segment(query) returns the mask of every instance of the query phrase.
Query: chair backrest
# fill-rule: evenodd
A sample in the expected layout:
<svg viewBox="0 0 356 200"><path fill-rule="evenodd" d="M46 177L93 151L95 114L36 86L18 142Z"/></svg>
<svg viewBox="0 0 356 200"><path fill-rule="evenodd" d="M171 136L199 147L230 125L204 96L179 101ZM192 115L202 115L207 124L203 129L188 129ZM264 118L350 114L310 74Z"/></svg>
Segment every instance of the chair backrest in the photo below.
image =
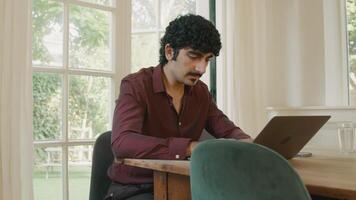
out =
<svg viewBox="0 0 356 200"><path fill-rule="evenodd" d="M208 140L199 144L192 154L190 166L190 175L192 196L192 200L279 200L283 199L294 200L311 200L310 196L299 176L284 158L277 153L267 148L257 144L226 140Z"/></svg>
<svg viewBox="0 0 356 200"><path fill-rule="evenodd" d="M107 175L107 171L109 167L113 162L114 158L111 148L111 130L100 135L97 139L94 145L92 164L91 178L90 189L89 200L102 200L106 194L109 187L111 183L111 181Z"/></svg>

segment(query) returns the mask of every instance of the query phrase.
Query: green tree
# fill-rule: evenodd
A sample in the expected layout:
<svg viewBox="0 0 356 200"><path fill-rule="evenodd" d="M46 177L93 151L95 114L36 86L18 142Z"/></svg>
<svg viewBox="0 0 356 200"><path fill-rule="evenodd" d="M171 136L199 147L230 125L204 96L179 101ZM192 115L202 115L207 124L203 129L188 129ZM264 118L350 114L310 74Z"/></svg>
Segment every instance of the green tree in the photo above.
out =
<svg viewBox="0 0 356 200"><path fill-rule="evenodd" d="M347 5L348 25L347 25L349 41L349 58L350 70L350 74L352 74L356 75L356 1L354 0L347 0L346 5ZM353 86L351 87L356 88L356 83L354 80L350 79L350 86Z"/></svg>
<svg viewBox="0 0 356 200"><path fill-rule="evenodd" d="M61 80L60 76L53 74L35 73L33 76L33 97L35 101L33 108L33 119L34 133L35 139L44 140L57 139L60 132L61 126L61 117L60 113L61 107Z"/></svg>
<svg viewBox="0 0 356 200"><path fill-rule="evenodd" d="M61 4L55 1L41 0L33 0L32 15L32 54L33 60L37 60L42 61L42 64L50 64L50 56L48 50L45 46L43 39L45 35L49 34L54 27L56 23L62 24L63 20L62 12L63 8L62 8Z"/></svg>
<svg viewBox="0 0 356 200"><path fill-rule="evenodd" d="M78 6L70 5L69 9L70 23L70 54L71 65L78 66L85 68L90 68L93 64L99 68L107 68L110 62L102 57L108 56L108 52L102 49L108 49L109 37L109 28L107 13L93 9L89 9ZM85 129L91 129L95 135L107 130L108 126L109 112L108 108L109 100L108 92L110 89L110 79L101 77L81 76L73 76L69 78L69 112L67 116L68 123L73 126ZM62 124L61 106L63 102L62 95L63 79L61 75L41 72L33 74L33 97L34 101L33 110L34 140L49 140L58 139L60 136ZM32 40L33 60L39 61L44 65L49 65L52 58L49 50L44 39L53 29L57 28L59 23L62 33L63 31L63 6L60 2L48 0L33 0L32 16L33 42ZM110 0L95 0L98 2L107 5Z"/></svg>

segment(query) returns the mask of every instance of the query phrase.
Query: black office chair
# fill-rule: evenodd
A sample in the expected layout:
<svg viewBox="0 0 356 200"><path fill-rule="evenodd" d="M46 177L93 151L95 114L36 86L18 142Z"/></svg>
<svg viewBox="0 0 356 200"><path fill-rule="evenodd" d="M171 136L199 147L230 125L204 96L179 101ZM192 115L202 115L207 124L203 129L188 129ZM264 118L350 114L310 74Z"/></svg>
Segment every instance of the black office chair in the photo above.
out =
<svg viewBox="0 0 356 200"><path fill-rule="evenodd" d="M114 158L111 148L111 130L100 135L97 139L94 145L92 164L91 178L90 189L89 200L103 200L111 183L111 181L107 175L107 170L112 163Z"/></svg>

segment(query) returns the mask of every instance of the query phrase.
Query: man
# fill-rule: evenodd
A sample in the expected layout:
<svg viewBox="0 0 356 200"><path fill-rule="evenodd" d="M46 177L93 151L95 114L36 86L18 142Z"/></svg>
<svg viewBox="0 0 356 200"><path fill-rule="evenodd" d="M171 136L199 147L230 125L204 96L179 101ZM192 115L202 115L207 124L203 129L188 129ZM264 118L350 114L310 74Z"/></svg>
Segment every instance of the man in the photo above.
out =
<svg viewBox="0 0 356 200"><path fill-rule="evenodd" d="M116 158L137 158L182 160L190 156L204 128L214 136L218 138L233 138L239 140L244 139L248 141L250 137L232 123L217 107L205 84L199 80L206 70L209 60L218 55L221 48L220 35L212 23L200 16L190 14L179 17L172 21L166 29L165 34L161 40L160 55L160 62L158 66L143 69L124 78L121 83L120 93L115 110L113 122L112 137L112 148ZM113 164L107 172L113 182L107 196L121 196L117 199L127 199L131 200L144 199L153 199L153 172L149 170L127 166L120 164Z"/></svg>

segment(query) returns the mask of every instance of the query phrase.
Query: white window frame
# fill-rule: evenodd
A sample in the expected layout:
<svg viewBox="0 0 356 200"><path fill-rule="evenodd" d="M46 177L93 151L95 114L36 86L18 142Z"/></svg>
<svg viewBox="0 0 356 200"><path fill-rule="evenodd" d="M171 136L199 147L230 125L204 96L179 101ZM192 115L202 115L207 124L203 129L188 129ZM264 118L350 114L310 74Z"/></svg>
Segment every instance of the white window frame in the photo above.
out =
<svg viewBox="0 0 356 200"><path fill-rule="evenodd" d="M349 35L347 27L348 25L347 6L346 1L348 0L344 0L340 2L341 8L341 15L344 17L340 19L342 25L343 45L345 45L343 49L344 50L342 53L346 67L346 69L344 66L342 73L346 75L345 79L347 86L347 92L348 102L348 106L351 106L351 97L352 98L350 94L350 66L351 68L349 61L349 48L348 43L349 45L349 39L348 35ZM356 105L352 105L354 108Z"/></svg>
<svg viewBox="0 0 356 200"><path fill-rule="evenodd" d="M345 0L340 1L324 1L323 5L324 21L324 38L325 60L325 105L330 106L339 105L346 106L350 106L349 86L349 82L348 49L348 43L347 20L346 5Z"/></svg>
<svg viewBox="0 0 356 200"><path fill-rule="evenodd" d="M63 25L63 67L61 68L49 67L44 65L40 66L32 66L33 73L39 72L52 73L61 75L62 79L62 138L58 140L40 141L33 141L34 148L59 147L62 149L62 184L63 200L69 200L69 190L68 151L69 147L81 145L94 145L95 139L77 140L68 140L68 122L67 118L68 112L68 100L69 82L68 77L71 75L77 75L98 76L107 78L111 78L111 98L109 118L110 125L112 122L113 110L115 103L115 99L118 95L119 91L120 81L130 70L130 52L131 48L130 41L131 17L131 2L126 0L114 0L114 4L117 4L112 7L89 3L77 0L56 0L59 2L63 3L63 16L64 20ZM68 63L69 47L68 49L69 25L69 5L76 5L111 12L112 16L111 31L111 42L112 52L111 57L112 69L109 71L105 71L86 69L75 69L69 68ZM31 47L30 52L32 51L32 45Z"/></svg>
<svg viewBox="0 0 356 200"><path fill-rule="evenodd" d="M110 125L112 122L112 118L115 105L115 100L118 96L122 78L131 72L131 1L125 0L116 0L116 5L112 7L98 5L77 0L55 0L63 3L64 8L63 15L64 19L63 44L63 68L59 68L44 66L32 66L33 73L39 72L60 74L63 78L62 83L62 137L60 140L52 141L33 141L34 148L57 147L62 148L62 184L63 200L69 200L68 148L72 146L85 145L93 145L96 139L90 139L77 141L68 139L68 123L67 119L68 109L68 99L69 75L84 75L105 77L112 78L110 120ZM68 5L70 4L112 12L112 39L111 44L113 45L112 52L112 71L104 71L84 69L70 69L68 66L68 45L69 29L68 24L69 20ZM209 19L209 2L205 0L196 0L196 14L201 15L207 19ZM160 34L165 30L156 28L156 29L148 31L142 31L139 33L156 33L159 42L160 38ZM208 67L206 74L201 78L209 87L210 79L210 71ZM161 0L157 0L156 6L158 14L160 10L159 5ZM159 15L157 15L158 24L160 22ZM32 47L31 45L29 51L32 52ZM137 31L133 34L139 34Z"/></svg>
<svg viewBox="0 0 356 200"><path fill-rule="evenodd" d="M206 0L196 0L196 14L200 15L209 20L210 16L210 1ZM210 61L207 67L205 74L199 79L204 82L208 87L209 91L210 89Z"/></svg>

